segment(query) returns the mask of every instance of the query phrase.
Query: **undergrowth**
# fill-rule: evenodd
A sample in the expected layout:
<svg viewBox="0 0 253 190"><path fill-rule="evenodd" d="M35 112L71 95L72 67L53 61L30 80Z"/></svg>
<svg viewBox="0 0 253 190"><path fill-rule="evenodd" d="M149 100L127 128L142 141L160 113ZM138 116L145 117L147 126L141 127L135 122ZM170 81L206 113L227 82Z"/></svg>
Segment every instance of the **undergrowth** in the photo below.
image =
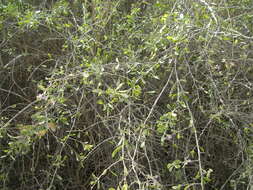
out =
<svg viewBox="0 0 253 190"><path fill-rule="evenodd" d="M253 30L252 23L253 13L251 0L222 1L160 0L147 0L143 1L123 0L102 1L102 0L58 1L0 0L0 27L1 31L0 56L0 190L23 189L53 190L62 189L148 190L154 189L199 190L251 189L252 183L252 147L253 117L252 113L253 57L252 48Z"/></svg>

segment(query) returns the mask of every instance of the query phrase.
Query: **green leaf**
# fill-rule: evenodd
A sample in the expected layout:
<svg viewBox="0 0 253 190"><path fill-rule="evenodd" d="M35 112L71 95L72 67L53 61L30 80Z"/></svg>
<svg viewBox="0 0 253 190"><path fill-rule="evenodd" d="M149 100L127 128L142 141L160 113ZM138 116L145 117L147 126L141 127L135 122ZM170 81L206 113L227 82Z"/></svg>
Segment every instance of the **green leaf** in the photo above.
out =
<svg viewBox="0 0 253 190"><path fill-rule="evenodd" d="M94 146L90 144L86 144L84 145L83 146L84 150L90 151L93 147Z"/></svg>
<svg viewBox="0 0 253 190"><path fill-rule="evenodd" d="M97 104L102 105L104 104L103 100L99 99L97 102Z"/></svg>
<svg viewBox="0 0 253 190"><path fill-rule="evenodd" d="M126 184L124 184L122 188L122 190L128 190L128 185Z"/></svg>
<svg viewBox="0 0 253 190"><path fill-rule="evenodd" d="M180 190L182 186L180 183L179 185L175 186L172 187L172 189L176 190Z"/></svg>
<svg viewBox="0 0 253 190"><path fill-rule="evenodd" d="M191 186L189 183L187 186L185 186L184 190L188 190Z"/></svg>
<svg viewBox="0 0 253 190"><path fill-rule="evenodd" d="M112 158L114 158L119 151L123 148L122 144L121 146L118 146L112 153Z"/></svg>

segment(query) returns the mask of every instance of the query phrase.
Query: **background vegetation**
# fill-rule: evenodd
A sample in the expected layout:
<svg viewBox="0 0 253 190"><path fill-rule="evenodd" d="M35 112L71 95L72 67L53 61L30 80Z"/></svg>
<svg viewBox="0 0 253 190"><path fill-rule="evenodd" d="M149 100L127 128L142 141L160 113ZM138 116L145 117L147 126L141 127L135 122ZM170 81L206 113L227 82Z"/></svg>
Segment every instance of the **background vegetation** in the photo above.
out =
<svg viewBox="0 0 253 190"><path fill-rule="evenodd" d="M63 189L148 190L155 189L200 190L219 189L250 190L253 185L253 105L253 51L253 7L252 0L135 0L18 0L1 0L0 7L0 147L0 190L54 190Z"/></svg>

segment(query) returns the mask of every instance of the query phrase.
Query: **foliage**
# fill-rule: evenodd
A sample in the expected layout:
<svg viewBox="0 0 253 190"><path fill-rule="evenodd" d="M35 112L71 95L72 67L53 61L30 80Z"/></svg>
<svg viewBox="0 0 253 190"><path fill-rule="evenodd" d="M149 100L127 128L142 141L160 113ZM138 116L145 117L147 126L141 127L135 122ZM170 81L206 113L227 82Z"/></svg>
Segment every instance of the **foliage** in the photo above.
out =
<svg viewBox="0 0 253 190"><path fill-rule="evenodd" d="M253 43L252 2L248 0L217 1L163 0L113 0L109 1L95 0L52 1L10 0L0 0L0 28L1 32L0 53L0 189L38 189L43 190L66 189L146 190L157 189L248 189L252 184L253 153L252 148L253 118L252 114L253 60L252 47Z"/></svg>

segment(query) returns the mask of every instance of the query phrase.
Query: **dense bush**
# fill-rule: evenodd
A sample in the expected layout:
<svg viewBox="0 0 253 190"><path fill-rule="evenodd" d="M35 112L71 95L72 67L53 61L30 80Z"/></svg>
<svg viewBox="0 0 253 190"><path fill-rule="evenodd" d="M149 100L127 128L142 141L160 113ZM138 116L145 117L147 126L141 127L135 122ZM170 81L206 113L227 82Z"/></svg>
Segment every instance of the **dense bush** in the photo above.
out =
<svg viewBox="0 0 253 190"><path fill-rule="evenodd" d="M250 189L252 185L253 149L252 137L253 127L252 92L253 88L253 55L252 51L253 39L253 6L251 0L210 1L172 0L113 0L109 1L97 0L50 1L14 0L0 0L0 27L1 31L0 56L0 190L23 189L53 190L58 189L97 189L116 190L182 189L187 190L224 189Z"/></svg>

